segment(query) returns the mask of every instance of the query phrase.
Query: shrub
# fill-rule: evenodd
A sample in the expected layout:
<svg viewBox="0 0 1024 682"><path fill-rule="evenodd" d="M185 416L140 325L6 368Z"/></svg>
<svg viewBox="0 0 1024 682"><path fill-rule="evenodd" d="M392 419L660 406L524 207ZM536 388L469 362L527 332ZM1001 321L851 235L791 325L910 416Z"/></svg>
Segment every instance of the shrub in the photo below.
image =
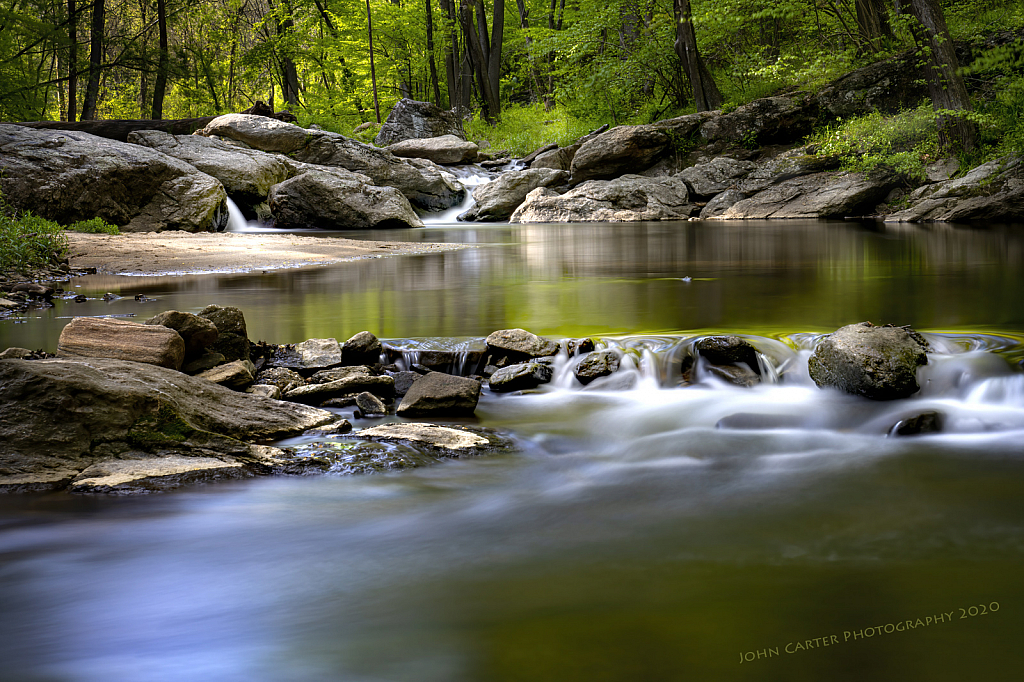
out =
<svg viewBox="0 0 1024 682"><path fill-rule="evenodd" d="M62 228L55 223L29 213L15 214L8 210L0 210L0 270L26 272L32 269L56 264L65 258L68 247L67 239Z"/></svg>
<svg viewBox="0 0 1024 682"><path fill-rule="evenodd" d="M520 106L511 106L502 112L501 119L496 125L492 126L477 118L465 124L464 128L468 139L476 141L486 139L494 149L508 149L514 156L521 157L547 144L555 143L562 147L568 145L598 126L589 121L572 116L561 107L556 107L548 112L540 103Z"/></svg>

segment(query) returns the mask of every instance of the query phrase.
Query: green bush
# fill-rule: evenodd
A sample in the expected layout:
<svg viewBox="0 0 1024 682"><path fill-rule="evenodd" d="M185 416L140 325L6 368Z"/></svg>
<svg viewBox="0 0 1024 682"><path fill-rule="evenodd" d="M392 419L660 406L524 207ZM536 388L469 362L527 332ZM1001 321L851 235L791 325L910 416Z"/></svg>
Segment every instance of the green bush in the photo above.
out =
<svg viewBox="0 0 1024 682"><path fill-rule="evenodd" d="M572 116L561 107L557 107L547 112L541 103L521 106L512 105L503 111L499 122L493 126L478 118L466 123L464 127L468 139L476 141L487 140L492 148L509 150L514 156L522 157L547 144L555 143L562 147L571 144L577 139L597 127L593 122Z"/></svg>
<svg viewBox="0 0 1024 682"><path fill-rule="evenodd" d="M29 213L15 214L8 210L0 210L0 270L26 272L32 269L57 264L66 257L68 246L67 238L62 228L55 223Z"/></svg>
<svg viewBox="0 0 1024 682"><path fill-rule="evenodd" d="M97 217L89 220L79 221L67 226L65 229L69 231L84 233L99 233L115 235L121 234L119 228L115 225L108 223L101 218Z"/></svg>

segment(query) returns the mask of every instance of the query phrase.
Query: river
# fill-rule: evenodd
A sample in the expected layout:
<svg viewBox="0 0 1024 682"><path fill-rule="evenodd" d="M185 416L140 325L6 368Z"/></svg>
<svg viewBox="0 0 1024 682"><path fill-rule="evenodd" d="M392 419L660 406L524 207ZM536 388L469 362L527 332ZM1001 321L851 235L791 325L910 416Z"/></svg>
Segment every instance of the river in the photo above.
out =
<svg viewBox="0 0 1024 682"><path fill-rule="evenodd" d="M475 421L512 435L518 454L457 460L394 474L261 479L214 484L140 498L0 497L0 657L3 680L433 681L910 680L1020 679L1018 644L1024 632L1024 305L1024 233L1019 226L884 226L847 221L554 225L449 225L355 237L470 243L470 249L306 269L180 278L81 277L68 286L89 301L62 300L21 320L0 322L0 344L54 350L59 329L74 315L150 316L169 308L194 311L212 302L244 309L251 338L284 343L369 330L398 347L471 347L496 328L520 327L557 338L588 335L623 354L632 388L577 387L563 358L554 384L532 395L483 395ZM862 320L915 326L933 346L921 393L906 401L877 404L816 389L806 376L806 361L817 335ZM784 381L745 390L709 381L692 389L673 388L679 353L695 336L718 331L749 337ZM944 414L943 434L888 437L894 422L928 409Z"/></svg>

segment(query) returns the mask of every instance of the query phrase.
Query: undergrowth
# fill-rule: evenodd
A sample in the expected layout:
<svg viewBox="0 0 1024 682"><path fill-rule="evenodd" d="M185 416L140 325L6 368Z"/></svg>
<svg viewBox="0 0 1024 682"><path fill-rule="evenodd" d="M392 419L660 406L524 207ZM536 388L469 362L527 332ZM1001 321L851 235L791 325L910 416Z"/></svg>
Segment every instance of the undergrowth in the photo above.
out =
<svg viewBox="0 0 1024 682"><path fill-rule="evenodd" d="M508 150L513 156L522 157L547 144L556 143L560 146L565 146L598 127L599 123L575 117L559 106L547 112L543 104L511 106L502 111L501 120L493 126L478 118L464 124L467 139L475 141L487 140L492 148Z"/></svg>
<svg viewBox="0 0 1024 682"><path fill-rule="evenodd" d="M33 269L57 265L66 258L69 244L64 230L89 233L120 234L119 229L99 218L76 222L66 227L27 211L20 211L9 205L0 194L0 271L28 272Z"/></svg>

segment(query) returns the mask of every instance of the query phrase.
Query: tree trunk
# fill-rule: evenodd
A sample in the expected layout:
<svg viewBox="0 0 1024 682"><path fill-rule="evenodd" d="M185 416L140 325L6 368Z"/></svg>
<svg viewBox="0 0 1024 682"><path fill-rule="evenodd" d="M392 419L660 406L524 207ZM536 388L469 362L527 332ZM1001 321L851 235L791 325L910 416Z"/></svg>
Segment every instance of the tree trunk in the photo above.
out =
<svg viewBox="0 0 1024 682"><path fill-rule="evenodd" d="M492 100L489 104L491 116L496 119L500 117L501 108L500 93L501 59L503 44L503 34L505 14L504 0L494 0L492 22L492 30L488 60L487 74L492 95ZM479 8L483 14L483 6L481 2Z"/></svg>
<svg viewBox="0 0 1024 682"><path fill-rule="evenodd" d="M925 74L935 112L952 111L971 112L972 106L964 82L958 71L959 65L941 8L936 0L910 0L911 10L921 27L916 33L916 38L926 52ZM977 147L977 129L975 124L961 115L938 114L937 123L940 148L950 151L971 151Z"/></svg>
<svg viewBox="0 0 1024 682"><path fill-rule="evenodd" d="M366 0L366 7L368 27L369 49L371 72L371 79L374 98L374 106L377 124L382 123L381 119L375 70L373 47L373 38L372 17L370 5L370 0Z"/></svg>
<svg viewBox="0 0 1024 682"><path fill-rule="evenodd" d="M68 60L69 64L67 90L67 105L65 119L70 122L74 122L77 117L78 60L77 25L77 10L75 0L67 0L68 16L68 22L69 51Z"/></svg>
<svg viewBox="0 0 1024 682"><path fill-rule="evenodd" d="M449 108L457 110L461 109L461 74L459 68L460 64L458 44L458 36L456 30L450 30L448 37L448 44L445 51L445 67ZM458 23L453 0L439 0L441 9L452 24Z"/></svg>
<svg viewBox="0 0 1024 682"><path fill-rule="evenodd" d="M426 39L427 55L429 62L429 73L434 99L434 104L441 107L441 100L437 71L434 56L433 25L432 10L430 0L425 0L426 24Z"/></svg>
<svg viewBox="0 0 1024 682"><path fill-rule="evenodd" d="M858 28L863 42L874 52L878 52L881 48L881 43L883 39L892 37L892 33L889 23L886 0L855 0L855 4Z"/></svg>
<svg viewBox="0 0 1024 682"><path fill-rule="evenodd" d="M151 118L157 120L162 119L169 64L168 38L165 0L157 0L157 14L159 37L159 53L156 78L154 86Z"/></svg>
<svg viewBox="0 0 1024 682"><path fill-rule="evenodd" d="M103 59L103 50L105 23L105 0L95 0L91 25L90 54L90 61L88 81L83 103L82 120L92 120L96 118L101 70Z"/></svg>
<svg viewBox="0 0 1024 682"><path fill-rule="evenodd" d="M690 0L674 0L674 11L676 22L676 38L674 46L687 74L698 111L710 111L720 107L723 100L722 96L712 76L700 56L693 27Z"/></svg>

